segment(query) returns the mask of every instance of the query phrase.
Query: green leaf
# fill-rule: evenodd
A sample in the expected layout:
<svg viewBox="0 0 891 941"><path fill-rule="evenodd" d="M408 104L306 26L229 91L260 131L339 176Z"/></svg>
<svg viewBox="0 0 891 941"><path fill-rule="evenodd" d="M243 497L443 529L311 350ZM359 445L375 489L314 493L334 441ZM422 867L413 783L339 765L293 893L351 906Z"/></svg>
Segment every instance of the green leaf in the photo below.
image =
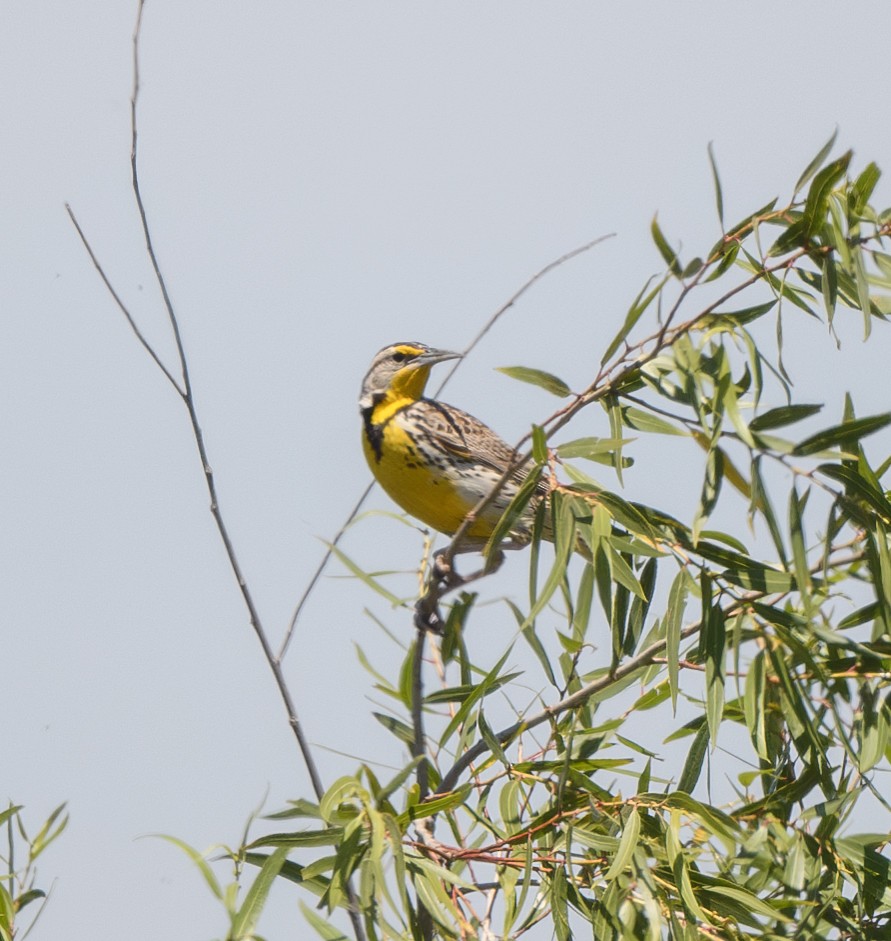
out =
<svg viewBox="0 0 891 941"><path fill-rule="evenodd" d="M216 898L222 901L224 897L223 890L204 855L180 839L166 834L156 834L155 836L168 842L177 847L187 855L199 870L206 883Z"/></svg>
<svg viewBox="0 0 891 941"><path fill-rule="evenodd" d="M710 165L712 173L715 192L717 215L723 232L724 226L724 215L723 198L721 184L713 148L712 142L709 142L707 150Z"/></svg>
<svg viewBox="0 0 891 941"><path fill-rule="evenodd" d="M534 625L530 624L521 631L522 635L538 659L549 682L554 686L558 685L553 668L548 657L547 651L536 633ZM526 619L519 610L508 601L514 609L514 613L519 625L523 625Z"/></svg>
<svg viewBox="0 0 891 941"><path fill-rule="evenodd" d="M16 906L11 896L4 886L0 882L0 941L12 941L16 911Z"/></svg>
<svg viewBox="0 0 891 941"><path fill-rule="evenodd" d="M664 419L644 410L634 407L623 407L621 410L623 422L630 428L644 432L665 434L677 436L688 436L689 433Z"/></svg>
<svg viewBox="0 0 891 941"><path fill-rule="evenodd" d="M242 904L232 919L230 937L231 941L251 941L254 936L254 928L265 904L268 894L284 863L288 852L287 847L277 847L265 861L246 894Z"/></svg>
<svg viewBox="0 0 891 941"><path fill-rule="evenodd" d="M741 243L738 238L728 235L713 248L708 259L710 263L718 262L703 283L707 283L719 279L733 266L739 253Z"/></svg>
<svg viewBox="0 0 891 941"><path fill-rule="evenodd" d="M512 651L512 644L507 649L495 665L470 693L447 725L440 737L440 745L444 744L461 725L467 721L472 710L478 702L504 682L503 678L498 674Z"/></svg>
<svg viewBox="0 0 891 941"><path fill-rule="evenodd" d="M484 742L489 750L499 762L501 762L506 768L510 768L510 762L500 743L481 709L478 715L477 725Z"/></svg>
<svg viewBox="0 0 891 941"><path fill-rule="evenodd" d="M378 582L374 577L367 573L332 543L326 543L327 547L336 558L355 576L365 584L383 597L395 607L402 605L403 601Z"/></svg>
<svg viewBox="0 0 891 941"><path fill-rule="evenodd" d="M676 252L672 249L658 224L657 216L654 216L651 225L651 233L655 244L672 274L677 278L682 278L682 266Z"/></svg>
<svg viewBox="0 0 891 941"><path fill-rule="evenodd" d="M861 438L877 432L891 423L891 413L884 413L876 415L843 422L819 432L805 439L795 446L792 453L799 456L805 456L838 447L845 449L850 448L854 442Z"/></svg>
<svg viewBox="0 0 891 941"><path fill-rule="evenodd" d="M549 459L547 437L541 425L533 424L531 429L532 449L532 456L537 465L545 465Z"/></svg>
<svg viewBox="0 0 891 941"><path fill-rule="evenodd" d="M659 535L654 525L651 524L642 510L615 494L605 490L601 490L592 495L593 501L606 509L610 517L633 533L654 542L658 541Z"/></svg>
<svg viewBox="0 0 891 941"><path fill-rule="evenodd" d="M65 802L54 809L41 828L31 841L29 855L32 862L64 831L67 826L69 819L67 813L56 826L56 824L66 807Z"/></svg>
<svg viewBox="0 0 891 941"><path fill-rule="evenodd" d="M668 678L672 704L672 710L675 714L679 687L679 651L683 616L686 608L686 601L689 584L689 577L686 570L681 569L675 578L671 586L664 624L666 639L666 654Z"/></svg>
<svg viewBox="0 0 891 941"><path fill-rule="evenodd" d="M887 522L891 522L891 505L884 493L852 467L846 464L821 464L815 469L825 476L843 483L848 496L861 500L873 509Z"/></svg>
<svg viewBox="0 0 891 941"><path fill-rule="evenodd" d="M605 454L611 454L626 444L630 443L636 439L632 439L586 437L560 444L556 449L558 455L562 458L582 458L592 460Z"/></svg>
<svg viewBox="0 0 891 941"><path fill-rule="evenodd" d="M520 366L510 366L508 367L496 367L498 371L514 379L537 386L559 397L566 397L572 394L571 389L559 378L548 372L532 368Z"/></svg>
<svg viewBox="0 0 891 941"><path fill-rule="evenodd" d="M718 735L723 716L725 697L725 656L726 630L723 613L719 606L708 606L700 634L700 640L705 658L706 676L706 715L712 747L716 747Z"/></svg>
<svg viewBox="0 0 891 941"><path fill-rule="evenodd" d="M701 327L706 328L713 326L730 325L739 327L744 326L760 318L771 311L777 305L777 299L733 311L716 311L701 318L698 322Z"/></svg>
<svg viewBox="0 0 891 941"><path fill-rule="evenodd" d="M832 324L836 308L838 296L838 272L835 257L831 254L825 256L822 260L822 274L820 287L823 298L829 324Z"/></svg>
<svg viewBox="0 0 891 941"><path fill-rule="evenodd" d="M674 876L675 885L685 908L694 921L708 924L708 918L700 906L693 890L687 861L682 846L680 835L680 815L678 809L673 809L664 833L666 856Z"/></svg>
<svg viewBox="0 0 891 941"><path fill-rule="evenodd" d="M399 815L398 821L405 826L408 822L431 817L463 805L466 801L471 791L471 784L465 784L453 791L427 799L420 803L412 805L404 815Z"/></svg>
<svg viewBox="0 0 891 941"><path fill-rule="evenodd" d="M880 606L878 602L872 602L858 609L838 622L837 626L839 631L846 630L864 623L869 623L873 621L879 616L880 610Z"/></svg>
<svg viewBox="0 0 891 941"><path fill-rule="evenodd" d="M723 884L709 884L708 889L710 893L720 895L738 902L754 913L766 918L774 919L789 923L794 920L784 914L775 907L757 897L753 894L738 886Z"/></svg>
<svg viewBox="0 0 891 941"><path fill-rule="evenodd" d="M642 586L629 565L620 553L607 544L607 555L609 562L611 576L616 583L623 586L644 602L649 600Z"/></svg>
<svg viewBox="0 0 891 941"><path fill-rule="evenodd" d="M458 686L433 691L425 696L424 702L429 705L443 703L464 702L469 698L478 696L479 686L472 684L463 684ZM485 695L489 695L516 678L521 673L508 673L495 679L488 685Z"/></svg>
<svg viewBox="0 0 891 941"><path fill-rule="evenodd" d="M540 466L535 465L530 468L526 478L502 515L494 529L483 551L484 558L490 558L493 551L511 531L517 521L524 513L528 505L535 495L540 483Z"/></svg>
<svg viewBox="0 0 891 941"><path fill-rule="evenodd" d="M798 193L801 189L814 175L823 163L835 144L838 133L838 127L828 140L809 163L799 178L795 186L795 193Z"/></svg>
<svg viewBox="0 0 891 941"><path fill-rule="evenodd" d="M860 772L864 774L877 765L883 758L887 750L889 739L889 711L887 705L883 705L879 698L877 690L872 685L865 685L861 691L860 715L856 727L859 746L856 756Z"/></svg>
<svg viewBox="0 0 891 941"><path fill-rule="evenodd" d="M555 555L554 562L544 584L539 592L520 630L524 630L534 622L565 578L567 563L576 546L575 529L575 518L572 512L572 500L564 499L560 493L553 493L551 498L554 505L553 517L555 544Z"/></svg>
<svg viewBox="0 0 891 941"><path fill-rule="evenodd" d="M777 201L776 196L766 204L745 218L735 225L728 231L725 239L719 245L726 245L726 240L734 237L741 239L746 236L753 226L754 222L759 221L771 213ZM738 245L739 241L732 243Z"/></svg>
<svg viewBox="0 0 891 941"><path fill-rule="evenodd" d="M562 867L557 867L553 873L551 883L551 893L548 899L554 931L557 941L572 941L573 936L571 930L568 916L566 876Z"/></svg>
<svg viewBox="0 0 891 941"><path fill-rule="evenodd" d="M404 722L393 716L373 711L371 715L398 739L406 744L411 745L414 743L414 733L412 728Z"/></svg>
<svg viewBox="0 0 891 941"><path fill-rule="evenodd" d="M803 512L807 501L808 491L800 499L794 483L790 490L789 503L789 528L793 567L795 573L798 590L806 597L810 592L811 581L806 550Z"/></svg>
<svg viewBox="0 0 891 941"><path fill-rule="evenodd" d="M807 240L813 237L824 224L831 192L847 171L853 152L849 150L817 173L809 189L802 219L803 223L803 239Z"/></svg>
<svg viewBox="0 0 891 941"><path fill-rule="evenodd" d="M247 849L255 849L267 847L286 847L291 848L335 845L341 842L344 836L344 831L342 827L328 827L323 829L267 834L248 844Z"/></svg>
<svg viewBox="0 0 891 941"><path fill-rule="evenodd" d="M316 819L320 819L318 804L301 798L287 801L289 805L286 809L266 815L264 815L264 819L274 820L279 819L286 819L310 817Z"/></svg>
<svg viewBox="0 0 891 941"><path fill-rule="evenodd" d="M658 281L656 285L649 293L645 293L651 282L652 278L647 281L628 311L622 326L608 346L601 359L601 365L605 364L614 354L625 340L631 331L652 302L661 292L668 280L667 276Z"/></svg>
<svg viewBox="0 0 891 941"><path fill-rule="evenodd" d="M4 824L12 817L13 817L22 809L23 805L16 805L10 804L10 806L4 810L0 812L0 825Z"/></svg>
<svg viewBox="0 0 891 941"><path fill-rule="evenodd" d="M758 432L785 426L807 418L820 412L824 406L820 404L797 404L773 408L763 413L752 420L749 426L752 431Z"/></svg>
<svg viewBox="0 0 891 941"><path fill-rule="evenodd" d="M707 723L702 723L697 731L690 748L676 790L691 794L697 784L708 748L709 738L709 727Z"/></svg>
<svg viewBox="0 0 891 941"><path fill-rule="evenodd" d="M315 910L306 905L302 900L298 900L301 911L310 925L324 941L351 941L346 935L332 924L326 920Z"/></svg>
<svg viewBox="0 0 891 941"><path fill-rule="evenodd" d="M603 878L606 883L610 883L625 871L631 861L639 839L641 823L638 810L635 806L630 812L626 820L616 853L610 866Z"/></svg>
<svg viewBox="0 0 891 941"><path fill-rule="evenodd" d="M779 558L785 568L786 562L786 552L781 531L765 484L762 477L760 468L761 462L761 455L752 460L751 471L752 490L750 508L750 518L757 512L761 513L767 525Z"/></svg>
<svg viewBox="0 0 891 941"><path fill-rule="evenodd" d="M870 162L859 175L851 188L850 196L851 202L851 211L856 215L861 214L866 207L878 181L881 175L881 170L874 162Z"/></svg>

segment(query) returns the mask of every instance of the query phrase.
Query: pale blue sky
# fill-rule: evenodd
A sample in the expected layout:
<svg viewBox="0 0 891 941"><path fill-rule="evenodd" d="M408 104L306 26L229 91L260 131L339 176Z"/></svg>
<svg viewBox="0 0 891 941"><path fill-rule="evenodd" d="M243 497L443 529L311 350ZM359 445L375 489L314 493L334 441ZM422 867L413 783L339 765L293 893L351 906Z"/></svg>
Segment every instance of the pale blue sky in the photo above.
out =
<svg viewBox="0 0 891 941"><path fill-rule="evenodd" d="M459 349L528 276L559 254L610 230L620 236L559 271L520 303L462 367L447 396L513 439L550 412L553 401L492 371L495 366L520 363L550 370L581 386L645 278L661 266L647 230L656 209L665 232L695 253L718 237L706 145L713 141L731 221L791 188L801 168L838 125L841 145L891 171L891 131L883 99L891 13L888 3L410 3L362 4L148 0L142 50L142 180L157 247L180 318L221 501L268 629L278 638L322 550L369 477L358 446L357 387L375 350L403 338ZM0 371L3 442L0 562L3 578L0 797L22 801L32 827L58 803L68 799L73 822L40 869L58 882L35 938L83 941L207 938L224 934L219 911L184 856L146 833L167 831L197 846L238 839L246 815L268 794L267 809L309 792L308 782L216 536L184 411L126 327L89 263L63 211L70 201L114 282L168 361L173 350L144 252L129 188L130 41L136 3L106 0L71 3L10 0L0 10L0 80L4 134L0 180ZM399 752L368 715L372 681L355 661L356 642L392 670L394 651L362 611L366 605L408 639L410 620L353 582L331 577L319 586L286 664L309 738L333 750L318 755L327 782L355 765L335 751L397 763ZM420 538L386 518L370 518L349 535L347 549L370 568L412 568ZM304 937L293 891L276 892L260 931L269 937ZM485 590L492 596L521 590L524 566L516 562ZM815 360L814 383L859 355L854 341L841 359ZM875 383L863 391L866 408L887 408ZM812 359L833 349L824 336L807 350ZM583 433L606 433L594 414ZM393 508L379 492L369 506Z"/></svg>

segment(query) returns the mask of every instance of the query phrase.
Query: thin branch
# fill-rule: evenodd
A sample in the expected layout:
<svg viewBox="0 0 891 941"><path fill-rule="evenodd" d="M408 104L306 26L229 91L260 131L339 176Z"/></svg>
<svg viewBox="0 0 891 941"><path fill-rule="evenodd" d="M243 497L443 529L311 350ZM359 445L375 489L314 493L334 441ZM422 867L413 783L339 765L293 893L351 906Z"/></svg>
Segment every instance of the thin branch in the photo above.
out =
<svg viewBox="0 0 891 941"><path fill-rule="evenodd" d="M279 663L274 656L261 623L257 609L238 560L220 508L213 472L209 462L189 380L189 370L184 348L178 343L180 361L185 387L181 387L139 329L130 311L113 287L102 265L96 256L71 207L66 205L67 212L100 277L138 339L165 377L177 391L187 409L210 497L210 509L247 609L251 625L260 641L263 652L272 671L287 712L288 720L300 748L316 796L320 798L324 793L324 788ZM165 289L164 294L170 320L177 325L177 319ZM150 241L147 235L147 247L157 271L157 264Z"/></svg>
<svg viewBox="0 0 891 941"><path fill-rule="evenodd" d="M315 570L296 607L292 616L287 630L276 657L277 662L281 662L285 655L292 640L295 628L304 607L333 555L335 549L350 526L357 516L374 487L374 481L368 484L336 534L330 542L319 564Z"/></svg>
<svg viewBox="0 0 891 941"><path fill-rule="evenodd" d="M608 233L573 249L548 263L531 277L493 314L474 338L462 352L462 359L454 360L433 396L438 397L466 357L470 354L502 316L520 300L522 296L540 280L559 267L578 256L587 252L610 238L615 237L615 233Z"/></svg>
<svg viewBox="0 0 891 941"><path fill-rule="evenodd" d="M135 336L164 375L181 397L185 398L186 393L161 360L156 352L148 342L135 321L130 311L112 285L91 246L70 205L66 202L65 209L81 240L96 270L100 276L106 288L123 314Z"/></svg>
<svg viewBox="0 0 891 941"><path fill-rule="evenodd" d="M164 277L161 271L153 245L140 186L138 168L138 132L137 111L140 88L139 48L145 0L138 0L136 23L132 39L132 90L130 100L131 124L131 182L145 240L147 253L153 268L156 280L162 295L175 340L182 370L184 397L188 401L192 399L189 372L187 366L185 352L177 320Z"/></svg>

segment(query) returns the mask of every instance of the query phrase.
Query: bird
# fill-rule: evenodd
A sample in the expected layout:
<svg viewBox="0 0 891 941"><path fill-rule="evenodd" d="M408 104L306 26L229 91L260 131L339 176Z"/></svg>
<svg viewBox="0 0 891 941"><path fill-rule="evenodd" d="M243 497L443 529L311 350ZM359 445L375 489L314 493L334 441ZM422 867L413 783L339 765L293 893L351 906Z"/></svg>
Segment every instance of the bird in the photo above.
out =
<svg viewBox="0 0 891 941"><path fill-rule="evenodd" d="M424 395L432 366L461 357L459 353L438 349L413 341L387 345L375 355L362 383L359 404L362 420L362 443L365 456L376 481L402 509L428 526L448 536L454 536L472 509L510 472L497 494L477 515L454 548L457 553L483 550L501 517L531 471L531 463L518 463L517 452L479 419L461 409ZM544 479L537 485L534 497L503 544L503 548L519 548L529 542L537 503L547 494L548 486Z"/></svg>

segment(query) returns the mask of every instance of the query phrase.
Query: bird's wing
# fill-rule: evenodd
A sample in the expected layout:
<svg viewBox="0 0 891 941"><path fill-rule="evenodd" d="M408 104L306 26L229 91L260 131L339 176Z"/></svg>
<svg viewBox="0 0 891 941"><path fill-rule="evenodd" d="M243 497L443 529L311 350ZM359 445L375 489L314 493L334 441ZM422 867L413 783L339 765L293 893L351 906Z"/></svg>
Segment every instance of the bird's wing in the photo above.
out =
<svg viewBox="0 0 891 941"><path fill-rule="evenodd" d="M423 399L411 407L418 412L412 416L420 420L424 434L432 444L452 456L489 467L502 474L514 461L517 455L514 450L481 421L461 409L439 402ZM526 476L520 468L518 476Z"/></svg>

